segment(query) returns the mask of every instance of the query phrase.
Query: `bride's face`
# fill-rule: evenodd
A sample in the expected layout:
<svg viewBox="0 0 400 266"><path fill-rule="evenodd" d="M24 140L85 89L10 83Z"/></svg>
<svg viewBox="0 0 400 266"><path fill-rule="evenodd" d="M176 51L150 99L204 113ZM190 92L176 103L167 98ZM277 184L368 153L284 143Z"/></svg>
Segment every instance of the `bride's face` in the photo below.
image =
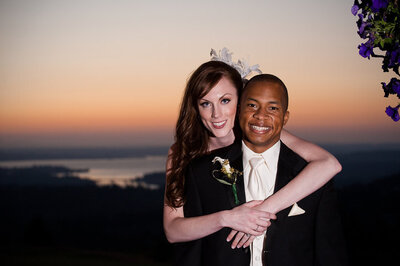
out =
<svg viewBox="0 0 400 266"><path fill-rule="evenodd" d="M202 98L198 102L199 112L204 125L215 137L220 138L227 136L233 130L238 101L237 90L229 79L222 77L220 81Z"/></svg>

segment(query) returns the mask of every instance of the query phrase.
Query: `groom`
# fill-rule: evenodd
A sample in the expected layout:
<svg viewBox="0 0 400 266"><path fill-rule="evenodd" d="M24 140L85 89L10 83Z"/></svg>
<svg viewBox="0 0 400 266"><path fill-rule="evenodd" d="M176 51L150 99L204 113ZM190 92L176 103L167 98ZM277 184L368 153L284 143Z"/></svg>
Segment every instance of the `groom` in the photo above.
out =
<svg viewBox="0 0 400 266"><path fill-rule="evenodd" d="M288 106L288 94L284 83L274 75L263 74L253 77L247 84L241 96L239 120L244 139L225 148L218 150L191 163L186 174L186 201L184 207L185 217L205 215L237 206L232 187L217 181L213 176L221 167L218 163L213 165L212 161L216 156L229 160L231 167L243 172L243 176L236 180L237 199L242 203L254 199L264 199L287 184L292 179L307 165L306 161L280 142L280 134L289 117ZM268 229L266 238L257 237L250 248L232 249L226 240L231 228L225 228L202 239L183 244L182 254L178 261L179 265L266 265L270 266L315 265L347 265L343 240L332 181L323 187L297 203L293 208L288 208L277 213L277 218Z"/></svg>

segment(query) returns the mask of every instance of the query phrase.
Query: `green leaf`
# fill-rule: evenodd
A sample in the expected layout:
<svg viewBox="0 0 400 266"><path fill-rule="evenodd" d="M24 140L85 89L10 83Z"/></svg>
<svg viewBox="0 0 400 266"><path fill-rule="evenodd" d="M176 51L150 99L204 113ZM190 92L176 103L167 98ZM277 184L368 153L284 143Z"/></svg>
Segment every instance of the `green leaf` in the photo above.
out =
<svg viewBox="0 0 400 266"><path fill-rule="evenodd" d="M390 45L392 44L393 40L392 38L386 38L383 40L384 42L383 46Z"/></svg>
<svg viewBox="0 0 400 266"><path fill-rule="evenodd" d="M232 184L224 180L213 177L221 183L228 185L232 185Z"/></svg>
<svg viewBox="0 0 400 266"><path fill-rule="evenodd" d="M238 196L237 195L237 191L236 184L233 184L232 189L234 196L236 206L237 205L239 204Z"/></svg>

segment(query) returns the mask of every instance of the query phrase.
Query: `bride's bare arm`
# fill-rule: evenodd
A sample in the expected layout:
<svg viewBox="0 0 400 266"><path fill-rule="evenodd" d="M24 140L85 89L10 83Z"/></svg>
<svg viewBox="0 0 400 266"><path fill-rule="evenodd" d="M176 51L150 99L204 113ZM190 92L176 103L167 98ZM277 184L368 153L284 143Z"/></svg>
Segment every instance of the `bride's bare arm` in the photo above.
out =
<svg viewBox="0 0 400 266"><path fill-rule="evenodd" d="M261 204L254 208L272 213L276 213L292 205L315 191L321 187L337 174L341 171L342 167L336 158L331 154L322 148L314 144L297 137L285 130L282 130L281 139L287 146L306 160L309 164L292 180L285 186L268 198ZM232 243L232 247L248 246L253 241L254 237L249 238L243 237L245 233L239 232L236 236L237 231L233 230L232 231L227 238L229 242L236 235L234 240Z"/></svg>
<svg viewBox="0 0 400 266"><path fill-rule="evenodd" d="M291 149L305 159L309 163L294 179L281 189L275 193L261 204L258 209L260 209L274 213L276 213L292 205L320 188L338 173L342 170L341 165L334 156L322 148L314 144L297 137L285 130L283 130L281 134L281 140Z"/></svg>
<svg viewBox="0 0 400 266"><path fill-rule="evenodd" d="M276 219L275 215L262 211L251 208L261 203L263 201L252 201L239 206L231 210L222 211L207 215L187 218L184 217L183 207L173 208L167 205L164 200L163 220L164 230L168 241L172 243L189 241L201 238L211 234L225 227L227 227L254 235L260 235L270 224L269 219ZM167 169L169 169L170 161L167 159Z"/></svg>
<svg viewBox="0 0 400 266"><path fill-rule="evenodd" d="M211 234L225 227L236 229L252 235L261 235L263 231L265 231L270 224L269 219L274 219L275 215L253 209L254 206L261 203L261 201L252 201L239 206L231 210L222 211L207 215L195 217L185 218L183 212L183 206L175 209L164 204L163 222L164 226L164 230L168 241L172 243L179 242L184 242L198 239ZM256 229L260 231L255 231Z"/></svg>

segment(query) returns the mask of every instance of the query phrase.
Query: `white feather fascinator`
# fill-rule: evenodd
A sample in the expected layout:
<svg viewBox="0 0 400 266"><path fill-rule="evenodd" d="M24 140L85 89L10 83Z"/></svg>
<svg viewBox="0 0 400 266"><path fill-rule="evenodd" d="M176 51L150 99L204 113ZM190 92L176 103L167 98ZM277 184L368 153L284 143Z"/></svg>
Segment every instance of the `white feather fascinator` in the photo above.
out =
<svg viewBox="0 0 400 266"><path fill-rule="evenodd" d="M242 79L246 79L247 76L253 71L258 73L261 74L262 72L259 68L258 64L251 66L244 60L240 59L236 62L232 62L232 53L225 47L217 53L214 49L211 49L210 56L211 56L211 60L216 61L221 61L235 68L240 74L242 78Z"/></svg>

